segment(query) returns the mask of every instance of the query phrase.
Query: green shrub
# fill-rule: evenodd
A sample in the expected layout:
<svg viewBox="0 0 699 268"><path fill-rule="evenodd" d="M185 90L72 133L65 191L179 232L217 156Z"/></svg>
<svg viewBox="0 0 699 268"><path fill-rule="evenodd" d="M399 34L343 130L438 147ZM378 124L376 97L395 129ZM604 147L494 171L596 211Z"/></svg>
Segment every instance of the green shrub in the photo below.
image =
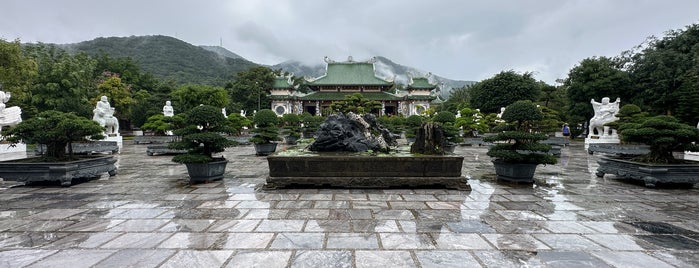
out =
<svg viewBox="0 0 699 268"><path fill-rule="evenodd" d="M619 127L620 137L624 142L637 142L646 144L650 146L650 152L633 160L650 163L676 163L681 161L674 158L672 153L675 151L699 151L699 146L695 145L699 140L699 129L682 123L672 116L661 115L653 117L636 118L635 122L624 123Z"/></svg>
<svg viewBox="0 0 699 268"><path fill-rule="evenodd" d="M185 114L182 128L175 130L174 134L180 136L181 140L169 144L169 147L175 149L186 149L187 153L173 157L172 161L180 163L204 163L212 161L214 153L224 152L225 148L237 144L233 141L231 141L221 135L223 133L230 133L233 131L220 109L213 106L201 105L192 109Z"/></svg>
<svg viewBox="0 0 699 268"><path fill-rule="evenodd" d="M268 109L262 109L255 114L253 118L253 122L257 127L251 131L256 134L250 139L251 142L259 144L266 143L270 143L274 141L280 141L283 139L278 135L279 130L277 126L279 122L279 118L272 110Z"/></svg>

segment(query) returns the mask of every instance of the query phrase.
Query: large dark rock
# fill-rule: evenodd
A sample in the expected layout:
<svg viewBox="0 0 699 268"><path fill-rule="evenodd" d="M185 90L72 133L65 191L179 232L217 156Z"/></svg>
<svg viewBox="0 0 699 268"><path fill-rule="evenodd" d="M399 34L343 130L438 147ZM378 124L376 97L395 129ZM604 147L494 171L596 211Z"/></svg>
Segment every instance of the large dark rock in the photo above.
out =
<svg viewBox="0 0 699 268"><path fill-rule="evenodd" d="M396 146L396 140L388 129L381 127L376 121L374 114L368 114L361 116L351 113L346 114L335 114L328 116L320 126L316 133L317 137L315 141L309 146L309 150L313 151L330 152L339 152L343 151L354 152L362 152L370 150L380 152L388 152L390 146Z"/></svg>
<svg viewBox="0 0 699 268"><path fill-rule="evenodd" d="M418 130L416 136L416 140L411 146L410 152L416 154L437 155L441 155L445 154L445 148L447 144L445 135L442 126L436 123L432 122L428 122L423 124Z"/></svg>

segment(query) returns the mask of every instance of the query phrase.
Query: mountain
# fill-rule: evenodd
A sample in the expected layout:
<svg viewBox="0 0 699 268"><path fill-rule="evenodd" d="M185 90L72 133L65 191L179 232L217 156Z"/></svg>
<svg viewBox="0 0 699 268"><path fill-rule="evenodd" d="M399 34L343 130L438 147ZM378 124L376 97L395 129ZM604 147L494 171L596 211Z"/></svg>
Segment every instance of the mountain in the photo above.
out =
<svg viewBox="0 0 699 268"><path fill-rule="evenodd" d="M220 47L201 47L193 45L172 37L157 35L154 36L102 37L74 44L61 45L69 51L83 51L91 55L97 55L105 53L114 58L129 57L139 64L143 71L147 71L160 78L173 81L179 84L189 83L221 85L227 81L231 80L236 73L258 65Z"/></svg>
<svg viewBox="0 0 699 268"><path fill-rule="evenodd" d="M202 45L198 46L206 50L213 52L217 54L221 57L226 58L224 57L235 59L244 59L243 57L228 50L220 46L209 46Z"/></svg>
<svg viewBox="0 0 699 268"><path fill-rule="evenodd" d="M409 82L409 77L422 77L427 76L428 72L420 70L416 68L398 64L382 56L376 56L375 70L378 76L385 79L393 79L397 85L406 86ZM325 63L320 63L316 65L307 65L297 61L288 61L271 66L272 69L281 69L287 72L292 73L296 76L317 77L324 75L326 70ZM449 96L452 88L460 88L466 85L471 85L477 81L453 80L432 74L429 81L434 84L443 84L442 91L442 96L445 100Z"/></svg>
<svg viewBox="0 0 699 268"><path fill-rule="evenodd" d="M162 79L171 80L179 84L189 83L222 85L226 82L232 80L235 73L260 65L250 61L220 46L197 46L169 36L155 35L153 36L101 37L93 40L72 44L58 45L71 52L82 51L94 56L104 53L114 58L130 57L140 66L143 71L149 72ZM405 86L408 82L410 76L426 76L428 72L412 67L401 65L381 56L376 56L376 68L377 76L387 79L393 79L399 85ZM325 72L325 63L321 61L316 65L308 65L292 60L269 66L272 69L280 69L298 76L313 77L322 76ZM441 94L444 98L448 97L452 88L458 88L475 83L474 81L453 80L435 75L431 75L430 82L443 85Z"/></svg>

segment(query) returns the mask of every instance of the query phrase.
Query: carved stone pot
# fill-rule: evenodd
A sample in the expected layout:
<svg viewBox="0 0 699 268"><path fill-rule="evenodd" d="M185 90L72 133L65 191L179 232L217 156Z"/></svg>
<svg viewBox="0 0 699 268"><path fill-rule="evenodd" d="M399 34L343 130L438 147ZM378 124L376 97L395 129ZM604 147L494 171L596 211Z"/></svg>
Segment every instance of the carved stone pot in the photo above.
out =
<svg viewBox="0 0 699 268"><path fill-rule="evenodd" d="M522 163L508 163L497 159L492 161L495 167L497 178L502 180L521 183L534 183L533 177L538 164Z"/></svg>
<svg viewBox="0 0 699 268"><path fill-rule="evenodd" d="M215 158L214 161L205 163L187 163L185 164L187 168L190 179L190 184L199 183L209 181L222 179L225 172L226 166L229 161L224 158Z"/></svg>
<svg viewBox="0 0 699 268"><path fill-rule="evenodd" d="M287 145L294 145L298 143L298 139L300 138L293 136L285 136L284 138Z"/></svg>
<svg viewBox="0 0 699 268"><path fill-rule="evenodd" d="M275 152L276 151L277 143L256 143L254 144L256 152L256 155L261 156L266 156L271 154Z"/></svg>
<svg viewBox="0 0 699 268"><path fill-rule="evenodd" d="M647 187L653 187L658 183L681 183L692 184L699 183L699 164L658 164L642 163L623 159L607 157L603 157L598 160L599 167L596 172L596 176L601 178L606 174L612 174L620 177L629 179L642 180Z"/></svg>
<svg viewBox="0 0 699 268"><path fill-rule="evenodd" d="M13 160L0 162L0 177L6 180L12 181L29 182L54 181L59 181L63 187L72 185L74 179L86 179L99 177L102 174L107 173L111 176L115 175L117 171L115 164L117 159L111 156L86 157L82 157L76 160L61 162L31 162L26 159Z"/></svg>

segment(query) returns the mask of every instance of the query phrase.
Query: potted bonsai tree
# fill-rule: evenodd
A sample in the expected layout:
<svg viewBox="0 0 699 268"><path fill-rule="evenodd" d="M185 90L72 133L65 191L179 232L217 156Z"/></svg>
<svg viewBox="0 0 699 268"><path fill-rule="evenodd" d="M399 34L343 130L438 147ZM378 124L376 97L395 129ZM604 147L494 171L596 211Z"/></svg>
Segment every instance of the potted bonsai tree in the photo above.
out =
<svg viewBox="0 0 699 268"><path fill-rule="evenodd" d="M89 119L80 117L72 113L65 113L58 111L45 111L8 129L2 131L3 139L13 144L21 142L44 144L46 149L41 157L8 161L0 163L0 177L9 180L15 180L28 182L37 181L60 181L63 186L68 186L72 184L72 179L79 178L91 178L107 172L111 175L116 175L116 168L114 164L117 160L112 156L84 156L78 157L73 154L73 142L104 139L104 128L94 121Z"/></svg>
<svg viewBox="0 0 699 268"><path fill-rule="evenodd" d="M487 154L492 157L498 179L517 182L532 183L537 164L554 164L557 162L555 157L549 154L550 146L538 142L547 139L547 135L529 132L543 117L541 110L533 103L528 101L518 101L506 107L506 108L501 118L507 122L506 130L495 135L483 138L487 142L499 142L490 148Z"/></svg>
<svg viewBox="0 0 699 268"><path fill-rule="evenodd" d="M230 127L219 108L206 105L202 105L196 107L185 114L184 118L183 127L174 131L174 134L180 136L181 140L170 143L169 147L173 149L187 150L187 153L178 155L173 157L172 161L185 164L187 167L190 178L190 183L194 183L212 180L222 179L228 161L223 157L214 157L213 154L223 152L225 148L235 145L235 142L227 139L220 134L223 133L231 133Z"/></svg>
<svg viewBox="0 0 699 268"><path fill-rule="evenodd" d="M313 135L317 130L319 126L323 120L323 117L319 116L314 116L307 112L303 112L299 117L302 124L302 129L303 137L306 138L313 138Z"/></svg>
<svg viewBox="0 0 699 268"><path fill-rule="evenodd" d="M629 116L619 127L620 139L625 142L643 143L649 146L649 153L630 159L614 157L604 157L598 160L599 166L596 173L597 177L603 177L605 173L610 174L615 174L620 177L641 180L648 186L653 187L657 182L668 183L698 183L699 179L695 174L699 174L699 165L674 157L673 152L699 151L699 146L695 143L699 142L699 129L682 123L671 116L660 115L646 118ZM628 114L639 114L632 111Z"/></svg>
<svg viewBox="0 0 699 268"><path fill-rule="evenodd" d="M141 127L141 129L148 131L152 134L148 135L138 136L134 137L134 143L138 144L143 143L166 143L171 141L175 139L175 135L172 135L172 131L177 124L181 124L183 119L180 114L169 117L166 117L162 114L156 114L149 117L146 121Z"/></svg>
<svg viewBox="0 0 699 268"><path fill-rule="evenodd" d="M278 135L279 130L277 126L279 119L276 114L276 113L269 109L262 109L255 114L253 118L253 123L257 126L252 131L254 134L250 141L253 142L256 150L256 155L261 156L265 156L274 153L276 150L277 143L273 141L280 141L283 139Z"/></svg>
<svg viewBox="0 0 699 268"><path fill-rule="evenodd" d="M282 126L283 130L282 131L285 136L284 137L286 144L293 145L297 144L298 139L301 137L300 129L301 129L299 116L295 114L284 114L282 117Z"/></svg>
<svg viewBox="0 0 699 268"><path fill-rule="evenodd" d="M412 143L415 142L415 138L419 129L423 122L423 117L418 115L411 115L406 118L405 122L406 126L406 130L405 135L408 142L408 143Z"/></svg>
<svg viewBox="0 0 699 268"><path fill-rule="evenodd" d="M459 128L455 125L456 121L456 116L451 112L447 111L443 111L436 114L431 120L442 125L443 130L446 141L444 150L449 153L453 153L455 148L456 144L463 142L463 138L459 134Z"/></svg>

